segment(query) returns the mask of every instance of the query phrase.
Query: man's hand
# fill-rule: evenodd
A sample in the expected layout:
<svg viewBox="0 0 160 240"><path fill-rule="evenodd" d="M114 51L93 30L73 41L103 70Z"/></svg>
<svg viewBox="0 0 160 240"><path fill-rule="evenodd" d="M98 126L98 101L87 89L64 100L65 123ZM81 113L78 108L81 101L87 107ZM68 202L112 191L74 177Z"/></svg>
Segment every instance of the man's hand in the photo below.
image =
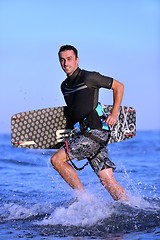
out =
<svg viewBox="0 0 160 240"><path fill-rule="evenodd" d="M117 120L117 115L112 114L108 116L105 120L106 123L109 127L109 125L114 126L116 124Z"/></svg>

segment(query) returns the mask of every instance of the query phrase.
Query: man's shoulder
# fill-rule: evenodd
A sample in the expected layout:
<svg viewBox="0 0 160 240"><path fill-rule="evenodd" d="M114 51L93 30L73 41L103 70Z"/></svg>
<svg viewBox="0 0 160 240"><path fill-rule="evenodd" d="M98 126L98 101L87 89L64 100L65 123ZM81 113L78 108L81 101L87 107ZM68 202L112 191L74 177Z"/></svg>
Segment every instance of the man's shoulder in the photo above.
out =
<svg viewBox="0 0 160 240"><path fill-rule="evenodd" d="M67 78L66 79L62 81L60 86L61 90L66 86Z"/></svg>
<svg viewBox="0 0 160 240"><path fill-rule="evenodd" d="M94 71L82 70L82 75L81 75L83 78L86 85L90 87L98 88L102 87L107 88L111 88L112 83L113 79L113 78L106 76L103 75L97 71Z"/></svg>
<svg viewBox="0 0 160 240"><path fill-rule="evenodd" d="M81 73L87 75L85 76L90 76L91 75L92 76L100 73L98 72L89 70L81 69Z"/></svg>
<svg viewBox="0 0 160 240"><path fill-rule="evenodd" d="M66 80L66 79L62 81L61 84L61 85L65 84Z"/></svg>
<svg viewBox="0 0 160 240"><path fill-rule="evenodd" d="M84 69L82 69L81 72L81 76L84 80L86 82L94 81L96 79L100 76L99 72L86 70Z"/></svg>

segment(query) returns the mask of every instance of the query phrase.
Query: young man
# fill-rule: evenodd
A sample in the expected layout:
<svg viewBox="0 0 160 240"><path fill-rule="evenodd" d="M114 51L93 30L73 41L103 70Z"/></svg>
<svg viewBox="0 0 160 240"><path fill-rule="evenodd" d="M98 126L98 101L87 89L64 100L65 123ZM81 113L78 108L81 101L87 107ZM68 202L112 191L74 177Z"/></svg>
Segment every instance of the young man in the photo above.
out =
<svg viewBox="0 0 160 240"><path fill-rule="evenodd" d="M61 84L61 90L71 115L72 120L75 125L78 121L81 130L72 138L68 138L67 144L56 152L51 158L51 162L54 168L69 185L75 190L84 191L84 188L74 168L70 165L69 160L74 159L80 160L87 158L91 166L100 179L101 182L108 191L114 200L119 200L124 201L127 199L125 191L121 185L115 180L113 173L116 167L114 163L110 161L106 146L110 135L109 126L115 124L117 120L119 108L122 100L124 89L123 84L112 78L104 76L97 72L92 72L79 69L79 63L78 52L76 48L70 45L65 45L60 48L58 54L60 63L63 70L66 73L67 77ZM102 116L100 117L97 109L99 90L101 87L113 90L113 109L111 115L104 119L102 124Z"/></svg>

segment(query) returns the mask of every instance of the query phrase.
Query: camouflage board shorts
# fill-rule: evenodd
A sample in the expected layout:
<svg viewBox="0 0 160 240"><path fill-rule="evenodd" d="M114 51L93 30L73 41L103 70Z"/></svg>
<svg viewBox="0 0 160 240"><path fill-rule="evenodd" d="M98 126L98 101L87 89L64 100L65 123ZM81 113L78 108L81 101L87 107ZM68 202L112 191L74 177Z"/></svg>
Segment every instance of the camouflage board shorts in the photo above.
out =
<svg viewBox="0 0 160 240"><path fill-rule="evenodd" d="M107 149L105 145L103 145L99 142L92 139L86 136L85 136L81 133L80 133L75 136L68 139L68 154L71 159L75 159L80 160L87 158L90 164L93 169L97 174L102 170L108 168L112 168L113 170L117 169L115 165L109 158ZM94 136L97 137L103 141L105 141L107 146L107 143L110 136L110 132L105 130L94 130L96 129L88 131ZM67 150L66 147L63 149Z"/></svg>

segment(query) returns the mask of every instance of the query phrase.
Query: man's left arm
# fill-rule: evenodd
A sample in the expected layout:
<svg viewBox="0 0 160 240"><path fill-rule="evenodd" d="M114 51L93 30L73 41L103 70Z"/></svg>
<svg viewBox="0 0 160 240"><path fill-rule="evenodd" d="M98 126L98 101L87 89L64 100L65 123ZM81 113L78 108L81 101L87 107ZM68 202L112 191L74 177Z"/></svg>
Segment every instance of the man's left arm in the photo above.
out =
<svg viewBox="0 0 160 240"><path fill-rule="evenodd" d="M124 85L120 82L114 79L112 85L111 89L113 90L113 107L111 115L108 116L106 120L106 123L109 125L115 125L117 121L119 109L122 101L124 90Z"/></svg>

